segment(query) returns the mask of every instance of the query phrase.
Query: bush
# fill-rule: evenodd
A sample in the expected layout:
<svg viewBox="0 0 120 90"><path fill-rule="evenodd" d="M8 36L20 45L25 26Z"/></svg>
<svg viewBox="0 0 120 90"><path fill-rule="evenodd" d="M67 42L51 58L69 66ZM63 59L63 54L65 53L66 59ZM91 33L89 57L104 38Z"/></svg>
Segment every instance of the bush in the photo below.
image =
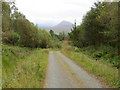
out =
<svg viewBox="0 0 120 90"><path fill-rule="evenodd" d="M101 59L107 62L109 62L115 67L119 68L119 63L120 57L118 55L117 48L114 48L110 46L102 46L98 47L92 46L88 46L90 47L82 48L84 49L84 53L92 57L93 58L97 59L95 60Z"/></svg>
<svg viewBox="0 0 120 90"><path fill-rule="evenodd" d="M50 46L48 47L53 48L62 48L62 45L60 41L55 40L51 40Z"/></svg>
<svg viewBox="0 0 120 90"><path fill-rule="evenodd" d="M40 44L40 47L43 48L48 48L50 44L50 37L51 37L49 33L45 30L40 29L38 32L39 42L38 44Z"/></svg>
<svg viewBox="0 0 120 90"><path fill-rule="evenodd" d="M3 35L3 42L7 44L12 44L13 45L18 44L20 39L20 35L18 33L11 31L6 31L8 32L4 32Z"/></svg>

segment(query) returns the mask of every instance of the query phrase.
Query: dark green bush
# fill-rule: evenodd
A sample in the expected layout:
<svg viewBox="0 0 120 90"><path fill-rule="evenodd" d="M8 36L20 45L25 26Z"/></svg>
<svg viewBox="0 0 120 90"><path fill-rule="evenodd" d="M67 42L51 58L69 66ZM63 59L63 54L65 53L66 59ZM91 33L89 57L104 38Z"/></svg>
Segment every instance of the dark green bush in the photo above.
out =
<svg viewBox="0 0 120 90"><path fill-rule="evenodd" d="M62 48L62 43L60 41L56 40L51 40L50 46L48 47L53 48Z"/></svg>
<svg viewBox="0 0 120 90"><path fill-rule="evenodd" d="M3 34L3 42L5 43L14 45L19 43L20 37L21 36L17 33L12 31L8 31L4 33Z"/></svg>

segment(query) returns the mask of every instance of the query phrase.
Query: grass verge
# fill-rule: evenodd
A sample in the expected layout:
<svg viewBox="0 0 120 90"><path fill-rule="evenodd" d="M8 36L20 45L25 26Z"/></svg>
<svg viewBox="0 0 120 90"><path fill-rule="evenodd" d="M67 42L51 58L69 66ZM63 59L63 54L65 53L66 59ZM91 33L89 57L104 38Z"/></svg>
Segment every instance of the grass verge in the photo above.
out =
<svg viewBox="0 0 120 90"><path fill-rule="evenodd" d="M2 59L3 65L2 71L3 71L2 75L3 81L3 88L40 88L44 85L42 85L43 83L44 78L45 80L45 73L47 64L48 54L48 50L42 49L37 49L27 48L12 46L3 45L3 55Z"/></svg>
<svg viewBox="0 0 120 90"><path fill-rule="evenodd" d="M73 60L79 65L81 66L86 70L92 73L98 77L108 85L110 86L108 87L116 88L120 87L119 85L119 81L118 76L119 76L118 73L118 69L115 69L117 68L111 66L110 64L106 64L101 61L92 60L94 59L92 58L91 58L81 52L77 52L70 50L72 51L68 50L62 50L62 53L67 56Z"/></svg>

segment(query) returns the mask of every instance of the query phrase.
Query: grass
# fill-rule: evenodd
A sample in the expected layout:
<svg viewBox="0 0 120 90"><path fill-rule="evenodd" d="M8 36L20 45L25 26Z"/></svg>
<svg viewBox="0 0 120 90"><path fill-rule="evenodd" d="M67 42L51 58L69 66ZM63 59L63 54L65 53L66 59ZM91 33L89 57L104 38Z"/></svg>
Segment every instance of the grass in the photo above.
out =
<svg viewBox="0 0 120 90"><path fill-rule="evenodd" d="M119 76L118 73L118 68L117 70L114 66L113 68L112 65L107 63L103 63L103 61L97 60L97 61L92 58L90 58L90 57L86 55L81 52L76 52L72 50L68 49L64 49L63 51L62 49L62 53L67 56L73 60L79 65L83 67L83 68L91 73L92 73L98 77L108 85L110 86L108 87L116 88L120 87L118 77Z"/></svg>
<svg viewBox="0 0 120 90"><path fill-rule="evenodd" d="M93 46L89 46L89 47L82 48L81 51L82 49L85 54L90 56L95 59L99 60L103 60L107 62L107 63L111 63L114 67L119 68L120 66L119 67L119 62L120 58L118 54L118 48L114 48L110 46L102 46L98 47L97 45L97 47Z"/></svg>
<svg viewBox="0 0 120 90"><path fill-rule="evenodd" d="M2 59L3 65L3 74L2 72L3 76L3 88L40 88L44 85L43 84L45 77L45 73L47 64L48 54L48 50L42 49L35 49L22 47L12 46L3 45L3 55Z"/></svg>

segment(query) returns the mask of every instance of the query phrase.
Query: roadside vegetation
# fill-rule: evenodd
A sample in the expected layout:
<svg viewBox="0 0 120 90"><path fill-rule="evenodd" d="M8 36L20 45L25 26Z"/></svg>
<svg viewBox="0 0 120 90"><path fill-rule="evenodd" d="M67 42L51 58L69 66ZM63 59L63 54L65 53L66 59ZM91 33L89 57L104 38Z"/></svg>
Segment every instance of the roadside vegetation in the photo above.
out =
<svg viewBox="0 0 120 90"><path fill-rule="evenodd" d="M3 84L3 88L27 88L25 87L30 88L39 88L43 87L43 83L45 78L45 73L47 64L48 56L49 53L48 50L42 49L23 48L16 46L11 46L3 45L3 67L2 71L3 70L2 74Z"/></svg>
<svg viewBox="0 0 120 90"><path fill-rule="evenodd" d="M48 32L44 30L39 28L28 20L23 14L19 12L17 7L16 7L14 2L4 2L6 1L2 2L2 15L3 13L2 20L2 62L2 87L5 88L41 88L45 78L45 73L47 65L48 54L48 50L46 49L41 49L44 48L48 48L50 45L50 40L51 36Z"/></svg>
<svg viewBox="0 0 120 90"><path fill-rule="evenodd" d="M6 1L2 2L2 15L3 13L2 20L2 63L2 87L5 88L40 88L42 87L44 82L46 69L47 67L47 63L49 51L47 48L55 49L58 48L62 48L60 40L62 41L64 38L64 33L60 33L59 35L49 32L46 31L46 30L38 28L37 25L35 25L26 18L23 14L19 12L17 7L16 7L14 2L4 2Z"/></svg>
<svg viewBox="0 0 120 90"><path fill-rule="evenodd" d="M89 72L93 74L102 82L105 82L102 84L106 86L104 87L108 87L117 88L119 87L119 81L118 76L119 78L118 69L108 62L107 61L105 62L106 61L101 59L97 60L95 59L97 58L93 58L92 55L86 54L85 51L81 51L83 50L76 48L78 47L67 47L63 49L62 52L63 54L70 58L74 61L84 69Z"/></svg>
<svg viewBox="0 0 120 90"><path fill-rule="evenodd" d="M46 68L47 64L48 54L49 50L61 50L62 48L62 53L64 54L73 60L78 64L88 71L95 74L97 76L106 83L109 87L113 87L117 88L120 87L120 82L119 78L118 71L120 68L120 55L119 57L120 49L120 41L119 32L118 13L118 7L120 3L114 2L104 3L106 2L99 2L95 3L93 7L91 7L91 10L87 12L85 16L84 16L81 24L77 26L76 21L71 31L67 36L64 32L57 34L52 30L49 32L39 28L31 22L20 12L19 11L14 2L2 2L2 44L3 42L2 49L3 47L2 54L2 63L3 88L37 88L41 87L44 82ZM63 42L64 40L69 41L69 45L64 45Z"/></svg>
<svg viewBox="0 0 120 90"><path fill-rule="evenodd" d="M64 44L63 43L64 40L68 40L68 35L63 32L61 32L57 35L58 34L55 34L53 30L50 30L49 32L51 36L51 41L50 48L55 49L61 49L62 48Z"/></svg>
<svg viewBox="0 0 120 90"><path fill-rule="evenodd" d="M119 8L120 2L98 2L93 4L95 5L93 6L92 6L90 11L87 12L85 16L84 16L81 24L77 26L75 21L75 23L74 26L69 34L69 39L71 42L70 44L72 48L69 50L70 49L64 50L64 52L63 53L75 61L82 66L87 70L96 74L96 75L101 77L109 86L114 87L120 87L120 83L119 74L118 72L120 68L120 55L119 57L120 49L120 41L119 30L120 26L118 22L119 18L118 16L119 14Z"/></svg>
<svg viewBox="0 0 120 90"><path fill-rule="evenodd" d="M27 19L26 19L25 15L21 14L18 10L17 7L16 7L14 2L9 3L3 2L2 5L2 14L3 12L2 20L3 24L2 22L2 39L3 43L11 45L15 46L14 45L25 47L40 48L45 48L49 47L50 41L50 37L51 37L49 33L46 31L37 27L37 26L32 23Z"/></svg>

